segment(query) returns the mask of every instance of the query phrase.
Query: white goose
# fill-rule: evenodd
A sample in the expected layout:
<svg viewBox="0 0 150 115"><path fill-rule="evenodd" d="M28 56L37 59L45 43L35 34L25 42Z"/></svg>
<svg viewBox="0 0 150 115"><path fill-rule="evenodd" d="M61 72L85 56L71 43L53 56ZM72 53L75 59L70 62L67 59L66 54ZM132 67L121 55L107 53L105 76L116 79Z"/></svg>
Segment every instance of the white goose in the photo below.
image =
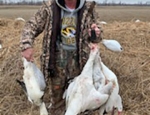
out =
<svg viewBox="0 0 150 115"><path fill-rule="evenodd" d="M102 70L104 75L106 78L106 79L108 82L111 81L115 82L114 85L115 83L113 90L106 103L100 107L100 112L99 110L100 115L104 115L103 114L104 111L109 112L114 110L112 109L116 107L119 108L119 107L122 108L122 100L119 94L118 95L119 91L119 86L118 82L117 77L105 64L101 61ZM120 101L117 101L118 99L119 96ZM121 109L120 112L122 111ZM114 114L113 112L112 114Z"/></svg>
<svg viewBox="0 0 150 115"><path fill-rule="evenodd" d="M17 81L22 87L26 93L27 96L29 101L40 107L40 115L48 115L48 114L45 104L42 100L42 98L44 94L44 90L46 86L43 74L42 73L34 63L30 62L28 62L24 57L23 60L24 70L23 81L21 81L17 80Z"/></svg>
<svg viewBox="0 0 150 115"><path fill-rule="evenodd" d="M120 115L123 109L122 99L120 95L118 94L117 98L115 99L118 99L114 102L116 102L115 106L116 105L115 107L118 111L118 115Z"/></svg>
<svg viewBox="0 0 150 115"><path fill-rule="evenodd" d="M106 79L102 71L101 64L100 63L101 59L99 55L101 54L98 54L95 59L94 61L93 70L93 83L96 89L96 90L100 90L105 84Z"/></svg>
<svg viewBox="0 0 150 115"><path fill-rule="evenodd" d="M110 111L106 110L106 105L102 105L99 110L99 115L103 115L104 111L108 113L108 112L112 112L112 115L114 115L114 109L116 108L118 112L118 115L121 115L123 109L122 100L120 96L121 95L117 95L115 100L114 103L115 107L114 105L113 110Z"/></svg>
<svg viewBox="0 0 150 115"><path fill-rule="evenodd" d="M85 111L86 110L93 110L99 107L106 102L109 96L108 94L104 94L97 91L94 86L93 83L93 77L92 79L93 71L93 63L95 59L96 55L98 55L98 45L92 45L91 48L91 50L89 58L83 69L83 70L80 75L75 78L74 80L69 86L66 92L66 111L65 115L76 115L80 113ZM110 93L113 84L110 81L108 91Z"/></svg>
<svg viewBox="0 0 150 115"><path fill-rule="evenodd" d="M109 40L103 39L102 42L103 45L110 50L115 52L119 52L123 51L123 49L119 42L115 40Z"/></svg>

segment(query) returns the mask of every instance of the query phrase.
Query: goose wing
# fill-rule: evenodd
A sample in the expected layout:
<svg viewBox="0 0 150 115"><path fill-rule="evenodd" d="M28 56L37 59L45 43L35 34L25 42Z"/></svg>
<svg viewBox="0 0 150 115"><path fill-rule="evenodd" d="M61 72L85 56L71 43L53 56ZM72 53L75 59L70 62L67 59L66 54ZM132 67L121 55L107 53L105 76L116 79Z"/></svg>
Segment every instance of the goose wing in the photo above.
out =
<svg viewBox="0 0 150 115"><path fill-rule="evenodd" d="M46 86L46 85L43 73L41 71L35 64L30 62L34 73L35 74L36 80L41 90L44 90Z"/></svg>

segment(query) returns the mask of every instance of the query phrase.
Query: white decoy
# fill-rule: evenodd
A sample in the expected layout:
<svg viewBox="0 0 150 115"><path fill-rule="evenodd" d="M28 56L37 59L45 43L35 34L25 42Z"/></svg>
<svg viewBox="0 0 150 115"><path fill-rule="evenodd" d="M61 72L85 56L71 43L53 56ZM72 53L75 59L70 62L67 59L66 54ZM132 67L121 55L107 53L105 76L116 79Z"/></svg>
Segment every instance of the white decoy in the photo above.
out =
<svg viewBox="0 0 150 115"><path fill-rule="evenodd" d="M97 91L94 86L93 83L93 77L92 79L93 71L93 63L97 54L98 54L98 45L96 46L92 46L89 58L82 71L80 75L75 78L73 82L69 85L66 94L66 111L65 115L76 115L80 113L85 111L86 110L92 110L96 109L106 102L109 96L108 94L104 94ZM112 88L112 84L111 82L108 90L109 94Z"/></svg>
<svg viewBox="0 0 150 115"><path fill-rule="evenodd" d="M115 52L119 52L123 51L123 49L119 42L115 40L109 40L103 39L102 42L103 45L110 50Z"/></svg>
<svg viewBox="0 0 150 115"><path fill-rule="evenodd" d="M137 20L135 20L136 23L141 22L138 18Z"/></svg>
<svg viewBox="0 0 150 115"><path fill-rule="evenodd" d="M2 41L0 39L0 49L2 49Z"/></svg>
<svg viewBox="0 0 150 115"><path fill-rule="evenodd" d="M114 82L114 86L113 90L106 103L100 107L100 115L104 115L103 114L104 111L108 112L113 111L113 108L118 106L117 102L119 90L119 86L117 77L105 64L101 61L102 70L104 75L105 76L107 81L110 82L108 81L113 81ZM122 103L122 102L123 101L119 102Z"/></svg>
<svg viewBox="0 0 150 115"><path fill-rule="evenodd" d="M0 49L2 49L2 45L0 43Z"/></svg>
<svg viewBox="0 0 150 115"><path fill-rule="evenodd" d="M25 22L25 19L21 18L23 17L19 17L14 20L16 21L21 21Z"/></svg>
<svg viewBox="0 0 150 115"><path fill-rule="evenodd" d="M48 114L45 104L42 100L42 98L44 94L44 90L46 86L44 78L44 76L37 66L33 63L28 61L24 58L23 59L24 70L23 81L21 81L17 80L17 82L21 85L25 92L27 96L29 101L40 107L40 115L48 115Z"/></svg>
<svg viewBox="0 0 150 115"><path fill-rule="evenodd" d="M100 24L106 25L107 23L108 22L102 21L100 21Z"/></svg>

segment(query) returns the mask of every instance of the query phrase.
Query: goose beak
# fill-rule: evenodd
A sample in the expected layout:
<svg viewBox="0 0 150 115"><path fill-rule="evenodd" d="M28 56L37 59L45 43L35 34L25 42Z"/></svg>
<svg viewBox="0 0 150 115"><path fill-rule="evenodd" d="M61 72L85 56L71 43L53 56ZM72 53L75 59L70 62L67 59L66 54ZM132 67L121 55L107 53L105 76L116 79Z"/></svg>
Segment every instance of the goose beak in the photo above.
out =
<svg viewBox="0 0 150 115"><path fill-rule="evenodd" d="M121 115L121 113L122 112L118 111L118 115Z"/></svg>

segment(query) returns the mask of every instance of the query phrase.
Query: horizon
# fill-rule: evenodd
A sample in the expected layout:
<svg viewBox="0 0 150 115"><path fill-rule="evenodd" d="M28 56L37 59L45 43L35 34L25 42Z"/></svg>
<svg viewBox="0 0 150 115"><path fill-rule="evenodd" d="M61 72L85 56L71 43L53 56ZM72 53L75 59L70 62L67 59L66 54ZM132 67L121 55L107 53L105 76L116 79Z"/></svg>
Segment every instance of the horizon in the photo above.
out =
<svg viewBox="0 0 150 115"><path fill-rule="evenodd" d="M150 0L86 0L89 1L96 1L96 2L101 4L104 3L111 4L109 3L120 4L118 3L127 4L148 4L146 3L150 4ZM1 0L0 0L1 2L6 3L12 3L25 2L41 2L45 0ZM46 0L47 1L49 0Z"/></svg>

